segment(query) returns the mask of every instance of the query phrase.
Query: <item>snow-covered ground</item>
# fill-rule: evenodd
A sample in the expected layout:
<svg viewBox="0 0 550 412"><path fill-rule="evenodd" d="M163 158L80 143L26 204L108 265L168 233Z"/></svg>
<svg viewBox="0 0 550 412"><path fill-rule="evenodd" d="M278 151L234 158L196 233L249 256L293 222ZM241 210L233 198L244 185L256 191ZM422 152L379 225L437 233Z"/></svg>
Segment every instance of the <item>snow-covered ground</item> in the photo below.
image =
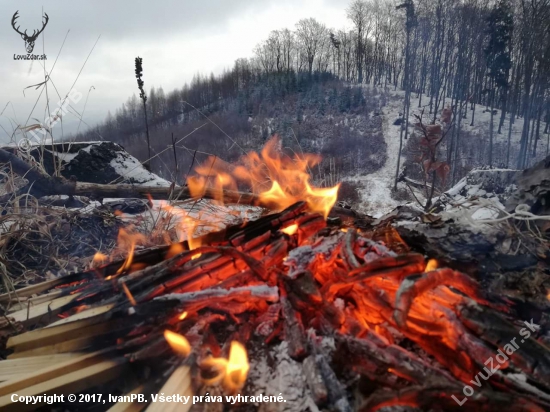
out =
<svg viewBox="0 0 550 412"><path fill-rule="evenodd" d="M397 164L397 156L399 152L399 142L400 126L392 125L396 118L398 118L403 106L402 99L392 99L388 101L386 106L382 108L381 115L383 118L382 129L387 147L387 159L383 167L374 173L364 176L356 176L349 179L361 183L363 187L359 190L362 200L362 204L359 208L361 212L366 213L375 217L379 217L389 212L401 203L395 200L391 196L391 189L394 181Z"/></svg>
<svg viewBox="0 0 550 412"><path fill-rule="evenodd" d="M383 134L387 147L387 159L383 167L374 173L365 176L353 176L345 179L360 183L363 187L359 189L362 200L359 210L375 217L379 217L389 212L397 206L403 203L392 198L391 191L395 178L400 137L400 126L393 123L401 116L405 94L402 90L391 90L387 98L387 104L380 110L383 118ZM462 130L472 136L488 137L491 116L490 112L486 112L484 106L477 105L475 109L474 125L470 127L472 112L468 110L467 119L462 119L461 126ZM420 115L424 109L423 119L427 123L431 122L429 111L429 97L423 95L421 100L414 93L411 97L409 124L417 122L415 115ZM501 135L497 133L501 111L493 115L494 129L494 142L506 143L508 139L509 115L507 113ZM511 139L512 145L518 145L520 140L523 126L523 119L518 118L512 126ZM541 135L538 149L540 159L546 154L546 135ZM445 107L452 102L449 98L439 107ZM366 93L373 93L373 89L367 86ZM414 127L410 126L409 133L413 131ZM401 167L404 161L402 156ZM439 120L440 112L437 117Z"/></svg>
<svg viewBox="0 0 550 412"><path fill-rule="evenodd" d="M115 172L122 176L133 183L143 186L151 186L166 187L170 185L170 182L149 171L143 167L142 163L135 157L124 151L116 152L118 156L110 161L110 166L114 168Z"/></svg>

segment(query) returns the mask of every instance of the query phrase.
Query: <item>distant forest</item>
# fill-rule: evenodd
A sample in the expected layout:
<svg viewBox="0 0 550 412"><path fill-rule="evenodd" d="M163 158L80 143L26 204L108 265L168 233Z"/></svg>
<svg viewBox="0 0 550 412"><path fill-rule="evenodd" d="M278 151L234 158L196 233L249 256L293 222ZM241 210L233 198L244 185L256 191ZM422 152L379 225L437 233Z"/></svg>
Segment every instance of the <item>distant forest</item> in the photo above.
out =
<svg viewBox="0 0 550 412"><path fill-rule="evenodd" d="M535 158L544 134L549 132L550 110L550 0L466 0L454 1L432 0L355 0L346 8L351 27L348 31L331 28L312 18L300 20L293 30L286 28L274 31L253 49L254 57L238 59L230 69L217 76L197 75L180 89L165 93L162 88L151 88L147 95L147 116L151 129L165 130L232 107L245 118L257 115L266 97L274 103L280 96L316 81L338 79L351 84L369 84L373 86L406 90L402 113L408 114L411 94L420 95L419 106L425 107L425 122L435 123L446 101L451 100L453 115L474 125L477 105L492 111L487 160L492 165L493 136L497 133L507 137L509 146L513 122L520 117L524 119L519 151L509 151L505 166L524 168ZM103 123L77 136L76 140L97 139L98 135L107 140L130 142L130 137L144 138L144 119L141 100L135 94ZM456 159L461 150L460 121L455 121L447 142L450 152L448 156ZM259 100L250 98L257 85L269 85ZM144 80L154 84L159 79L148 79L146 61L144 61Z"/></svg>

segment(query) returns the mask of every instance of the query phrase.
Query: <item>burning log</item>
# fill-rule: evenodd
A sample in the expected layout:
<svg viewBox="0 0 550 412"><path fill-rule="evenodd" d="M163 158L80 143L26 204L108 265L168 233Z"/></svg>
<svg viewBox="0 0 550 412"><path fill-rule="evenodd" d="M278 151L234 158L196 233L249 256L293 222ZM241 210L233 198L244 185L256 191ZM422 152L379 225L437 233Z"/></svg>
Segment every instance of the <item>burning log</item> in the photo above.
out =
<svg viewBox="0 0 550 412"><path fill-rule="evenodd" d="M440 269L420 275L410 276L403 281L397 293L396 300L396 310L394 316L397 323L402 328L406 327L406 317L413 300L418 296L439 285L444 284L451 286L464 293L472 297L477 298L478 303L489 303L479 296L478 291L479 285L469 277L458 272L447 269Z"/></svg>
<svg viewBox="0 0 550 412"><path fill-rule="evenodd" d="M168 248L145 253L136 258L150 265L132 273L115 271L125 264L118 261L93 272L70 277L74 281L59 289L59 282L49 283L47 288L57 284L60 293L49 295L56 298L29 308L30 316L24 317L22 310L9 315L16 321L27 323L53 311L68 317L58 325L12 337L8 342L14 360L82 350L115 343L125 360L137 364L158 357L165 358L172 352L162 330L177 330L176 335L187 334L191 340L188 351L199 349L206 336L214 343L218 338L207 332L214 325L232 322L254 328L270 341L275 337L285 340L290 357L303 363L314 401L342 411L351 410L346 389L342 386L329 358L307 339L305 330L312 327L337 337L339 363L387 389L400 391L395 404L421 405L419 394L436 394L416 386L424 382L436 382L450 393L458 393L461 383L471 378L475 365L491 354L488 344L498 344L513 333L513 326L507 335L486 327L486 320L474 308L491 311L487 300L480 295L478 283L451 269L436 269L423 274L426 264L423 256L411 252L399 255L353 230L346 233L325 227L324 221L305 211L302 203L273 216L268 216L237 230L229 229L208 237L217 240L217 246L202 246L182 252L165 260ZM447 370L429 364L410 351L392 342L398 336L406 336L436 358ZM525 374L541 385L546 385L543 366L534 367L533 359L518 355L513 359ZM170 380L179 381L178 392L185 393L193 364L176 369L162 390L176 390ZM366 407L375 410L388 402L381 392L375 392ZM478 306L463 306L470 300L448 289L434 288L442 284L448 285L478 300ZM503 386L519 390L518 384L502 375ZM548 350L539 345L531 349L544 360ZM107 368L107 363L90 370L92 376ZM215 368L225 368L225 361L215 361ZM476 338L462 323L477 332ZM41 322L51 323L52 315ZM485 391L483 396L494 396ZM40 379L47 381L49 374Z"/></svg>
<svg viewBox="0 0 550 412"><path fill-rule="evenodd" d="M296 312L286 297L282 296L281 299L281 303L284 321L284 326L285 340L287 340L289 344L288 348L290 356L294 359L303 359L308 353L306 338L302 323L298 317Z"/></svg>
<svg viewBox="0 0 550 412"><path fill-rule="evenodd" d="M409 387L401 391L381 391L375 394L367 401L362 405L359 411L364 412L374 412L386 407L395 406L405 406L416 407L426 410L433 408L448 411L460 411L464 410L462 406L454 400L453 396L457 399L462 399L464 396L461 390L450 388L436 384L432 384L428 387L422 386ZM504 410L514 412L523 412L527 411L538 412L542 412L545 410L531 401L518 395L489 391L485 390L476 393L469 399L468 408L475 410L481 410L491 412L498 412Z"/></svg>

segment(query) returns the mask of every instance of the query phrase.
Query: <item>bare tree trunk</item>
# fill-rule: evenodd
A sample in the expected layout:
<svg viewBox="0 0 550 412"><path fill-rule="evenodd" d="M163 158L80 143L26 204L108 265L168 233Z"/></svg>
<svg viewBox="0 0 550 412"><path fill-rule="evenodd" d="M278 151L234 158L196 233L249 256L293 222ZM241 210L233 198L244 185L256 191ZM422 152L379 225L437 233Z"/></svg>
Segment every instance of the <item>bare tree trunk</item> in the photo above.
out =
<svg viewBox="0 0 550 412"><path fill-rule="evenodd" d="M493 167L493 142L494 136L493 138L494 132L494 98L495 94L494 85L494 81L493 79L490 94L491 94L490 99L490 121L489 130L490 128L489 137L489 148L488 163L489 167Z"/></svg>
<svg viewBox="0 0 550 412"><path fill-rule="evenodd" d="M407 25L406 36L405 66L404 74L405 88L405 97L404 108L403 112L404 118L401 124L400 137L400 142L397 163L395 179L394 186L394 190L397 190L397 185L399 176L401 155L403 144L403 134L405 139L407 139L409 118L410 96L410 78L409 80L410 70L409 64L410 56L410 33L411 29Z"/></svg>

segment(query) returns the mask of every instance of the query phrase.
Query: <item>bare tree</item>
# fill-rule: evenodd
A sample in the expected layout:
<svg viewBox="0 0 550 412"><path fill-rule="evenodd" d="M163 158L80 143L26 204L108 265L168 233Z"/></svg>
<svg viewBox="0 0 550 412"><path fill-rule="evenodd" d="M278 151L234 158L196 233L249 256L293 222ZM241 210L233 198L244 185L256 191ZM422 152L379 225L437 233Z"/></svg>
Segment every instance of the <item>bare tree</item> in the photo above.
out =
<svg viewBox="0 0 550 412"><path fill-rule="evenodd" d="M311 75L313 70L314 60L318 55L328 34L326 27L313 18L299 20L296 26L296 36L301 47L304 53L304 56L307 62L309 75Z"/></svg>
<svg viewBox="0 0 550 412"><path fill-rule="evenodd" d="M292 58L293 52L296 48L295 43L295 37L293 33L288 29L286 28L280 31L280 36L282 47L283 65L288 74L293 66Z"/></svg>
<svg viewBox="0 0 550 412"><path fill-rule="evenodd" d="M356 34L356 44L355 48L357 71L357 83L363 83L363 67L365 51L365 43L371 29L372 25L370 18L370 4L365 0L354 0L347 10L347 16L354 23Z"/></svg>

